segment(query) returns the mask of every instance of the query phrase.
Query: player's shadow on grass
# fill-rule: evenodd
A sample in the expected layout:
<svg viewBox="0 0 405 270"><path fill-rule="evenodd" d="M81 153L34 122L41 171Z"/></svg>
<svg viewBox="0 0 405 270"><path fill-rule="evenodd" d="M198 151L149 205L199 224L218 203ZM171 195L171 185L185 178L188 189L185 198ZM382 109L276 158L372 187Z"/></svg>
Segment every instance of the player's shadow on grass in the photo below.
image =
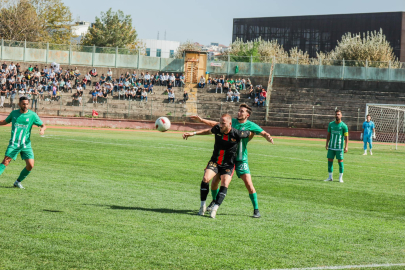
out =
<svg viewBox="0 0 405 270"><path fill-rule="evenodd" d="M5 186L6 185L1 185L0 188L11 188L9 189L15 188L13 185L9 186L11 185Z"/></svg>

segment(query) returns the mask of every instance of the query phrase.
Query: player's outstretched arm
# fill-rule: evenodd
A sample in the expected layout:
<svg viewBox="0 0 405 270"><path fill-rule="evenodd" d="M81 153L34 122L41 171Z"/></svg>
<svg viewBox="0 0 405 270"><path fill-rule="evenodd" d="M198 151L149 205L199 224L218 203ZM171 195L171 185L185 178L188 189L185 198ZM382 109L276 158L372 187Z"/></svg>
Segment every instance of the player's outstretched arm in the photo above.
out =
<svg viewBox="0 0 405 270"><path fill-rule="evenodd" d="M183 135L183 139L186 139L187 141L188 137L189 137L197 135L207 135L212 134L211 129L205 129L207 130L202 130L197 132L193 132L185 133Z"/></svg>
<svg viewBox="0 0 405 270"><path fill-rule="evenodd" d="M6 125L9 124L5 121L7 120L2 120L1 122L0 120L0 125Z"/></svg>
<svg viewBox="0 0 405 270"><path fill-rule="evenodd" d="M270 134L264 131L263 131L259 134L263 137L269 142L273 144L274 144L274 143L273 139Z"/></svg>
<svg viewBox="0 0 405 270"><path fill-rule="evenodd" d="M191 119L196 120L209 126L213 127L219 123L217 122L201 118L200 116L196 115L195 115L190 117Z"/></svg>

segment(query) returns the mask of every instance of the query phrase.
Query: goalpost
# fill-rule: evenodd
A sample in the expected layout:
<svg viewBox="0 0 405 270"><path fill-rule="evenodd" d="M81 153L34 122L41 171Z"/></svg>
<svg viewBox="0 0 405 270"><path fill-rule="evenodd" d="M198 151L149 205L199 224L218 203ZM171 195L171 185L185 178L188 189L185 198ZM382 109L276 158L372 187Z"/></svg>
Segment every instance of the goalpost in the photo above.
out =
<svg viewBox="0 0 405 270"><path fill-rule="evenodd" d="M365 116L370 115L372 120L375 124L376 137L375 141L389 143L393 146L395 145L395 149L398 150L398 143L405 143L405 104L373 104L367 103Z"/></svg>

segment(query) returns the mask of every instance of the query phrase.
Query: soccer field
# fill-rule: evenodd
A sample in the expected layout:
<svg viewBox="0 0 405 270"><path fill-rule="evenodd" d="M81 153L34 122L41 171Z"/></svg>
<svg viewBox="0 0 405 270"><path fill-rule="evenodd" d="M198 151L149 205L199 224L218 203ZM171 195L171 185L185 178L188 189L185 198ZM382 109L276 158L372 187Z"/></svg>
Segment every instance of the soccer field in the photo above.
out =
<svg viewBox="0 0 405 270"><path fill-rule="evenodd" d="M196 215L200 206L199 189L204 169L213 151L214 136L198 136L183 141L180 133L164 133L124 130L101 130L48 129L43 139L35 127L31 136L36 162L34 170L23 183L25 190L10 188L25 164L20 158L10 164L0 179L0 269L271 269L383 264L403 264L402 266L376 267L371 269L405 269L405 149L395 151L384 145L375 145L374 156L362 156L362 144L349 142L349 151L345 156L344 183L323 181L327 176L325 141L275 137L275 146L256 136L249 144L249 162L253 180L258 194L261 219L252 219L253 208L243 181L234 176L225 200L219 209L216 220ZM0 127L0 152L5 153L10 135L10 127ZM334 178L338 179L338 164L334 162Z"/></svg>

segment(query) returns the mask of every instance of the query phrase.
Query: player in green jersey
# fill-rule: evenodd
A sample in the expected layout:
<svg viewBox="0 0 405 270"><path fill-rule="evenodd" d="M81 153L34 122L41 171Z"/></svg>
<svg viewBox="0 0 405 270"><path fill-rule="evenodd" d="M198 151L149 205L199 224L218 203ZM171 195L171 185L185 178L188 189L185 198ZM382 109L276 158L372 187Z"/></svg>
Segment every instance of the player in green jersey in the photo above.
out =
<svg viewBox="0 0 405 270"><path fill-rule="evenodd" d="M4 120L0 121L0 125L5 125L12 122L11 138L3 160L0 166L0 175L3 173L6 167L12 160L16 160L18 154L20 153L21 157L26 163L26 167L21 171L20 175L14 184L14 187L24 189L21 183L30 173L34 166L34 154L31 145L30 137L32 126L35 125L40 127L40 136L44 135L46 127L35 112L28 110L29 102L28 97L21 97L19 100L19 105L20 109L12 111L8 117Z"/></svg>
<svg viewBox="0 0 405 270"><path fill-rule="evenodd" d="M346 124L341 121L342 116L342 112L340 110L336 110L335 115L336 120L329 123L328 128L328 133L326 143L326 150L328 151L327 155L328 161L328 167L329 177L324 181L333 181L333 162L334 158L338 159L339 169L339 182L343 183L343 179L344 165L343 166L344 153L348 153L348 128ZM343 141L345 145L343 148Z"/></svg>
<svg viewBox="0 0 405 270"><path fill-rule="evenodd" d="M252 139L255 134L260 135L270 142L274 144L272 137L266 132L256 124L248 120L248 119L252 113L252 109L246 104L241 104L239 108L237 119L232 119L232 127L236 129L241 130L251 131L251 137L244 139L242 139L239 145L235 165L235 169L238 177L243 180L248 191L251 200L253 205L254 211L253 217L258 218L261 216L258 207L258 203L257 194L253 184L248 163L248 155L247 146L248 142ZM218 186L220 182L218 174L214 179L211 185L211 193L213 198L213 202L208 206L207 210L211 209L218 193ZM210 126L215 126L217 122L204 119L198 116L192 116L191 118L206 124Z"/></svg>

